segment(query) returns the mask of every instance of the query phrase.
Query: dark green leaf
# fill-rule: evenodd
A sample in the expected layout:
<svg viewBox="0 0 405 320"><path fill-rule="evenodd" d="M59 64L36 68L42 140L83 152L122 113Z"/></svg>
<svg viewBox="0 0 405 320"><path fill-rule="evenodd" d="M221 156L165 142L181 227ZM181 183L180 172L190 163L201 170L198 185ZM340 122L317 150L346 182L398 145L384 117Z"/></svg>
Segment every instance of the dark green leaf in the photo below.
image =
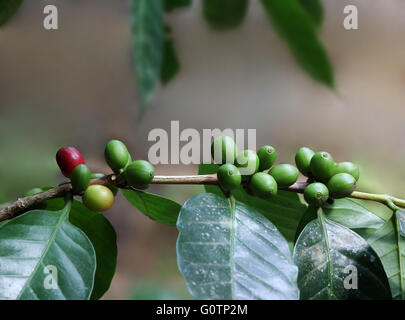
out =
<svg viewBox="0 0 405 320"><path fill-rule="evenodd" d="M85 232L85 233L90 240L96 252L97 263L97 267L94 281L94 285L91 297L92 300L100 299L109 288L116 269L117 257L117 251L116 234L114 229L110 222L100 213L91 211L84 206L80 201L74 201L70 215L70 222Z"/></svg>
<svg viewBox="0 0 405 320"><path fill-rule="evenodd" d="M241 24L246 14L248 4L248 0L203 0L202 6L203 10L203 15L205 19L210 26L215 29L228 29L237 27Z"/></svg>
<svg viewBox="0 0 405 320"><path fill-rule="evenodd" d="M330 87L334 87L333 72L328 56L317 35L316 28L310 17L300 4L295 0L261 0L265 10L276 30L287 43L299 64L315 79Z"/></svg>
<svg viewBox="0 0 405 320"><path fill-rule="evenodd" d="M311 222L307 225L299 237L294 249L294 259L299 268L298 284L300 289L300 299L391 299L388 281L382 263L372 248L368 245L366 241L353 231L326 218L320 209L318 213L318 219ZM355 286L350 288L346 285Z"/></svg>
<svg viewBox="0 0 405 320"><path fill-rule="evenodd" d="M191 5L192 0L164 0L164 8L166 12L170 12L176 9L180 8L184 8Z"/></svg>
<svg viewBox="0 0 405 320"><path fill-rule="evenodd" d="M23 0L0 0L0 27L2 27L17 11L21 4L22 4Z"/></svg>
<svg viewBox="0 0 405 320"><path fill-rule="evenodd" d="M180 68L180 64L174 47L173 40L169 38L166 38L164 42L163 60L162 63L160 74L160 79L163 85L165 85L179 72Z"/></svg>
<svg viewBox="0 0 405 320"><path fill-rule="evenodd" d="M322 4L320 0L299 0L299 2L309 15L316 26L319 27L322 25L324 13L323 15L323 9Z"/></svg>
<svg viewBox="0 0 405 320"><path fill-rule="evenodd" d="M367 229L362 235L377 253L381 260L388 277L393 299L405 299L405 238L400 234L399 227L399 221L397 221L394 214L391 219L385 223L382 227L376 230L372 229Z"/></svg>
<svg viewBox="0 0 405 320"><path fill-rule="evenodd" d="M68 218L70 209L69 204L59 211L37 210L30 211L13 219L8 221L0 226L0 299L42 299L46 300L65 299L89 299L92 291L96 267L96 256L93 246L85 233L70 223ZM56 283L58 287L51 289L46 287L45 284ZM51 281L52 276L50 272L58 278Z"/></svg>
<svg viewBox="0 0 405 320"><path fill-rule="evenodd" d="M334 221L347 227L354 230L356 229L371 228L377 229L382 226L385 222L384 220L375 214L365 208L359 204L347 198L341 199L335 199L332 204L327 203L323 206L323 210L327 216L328 219Z"/></svg>
<svg viewBox="0 0 405 320"><path fill-rule="evenodd" d="M319 207L312 206L308 206L308 207L304 214L299 222L295 235L295 238L294 243L296 242L299 236L308 223L312 221L313 220L317 219L317 215L318 213Z"/></svg>
<svg viewBox="0 0 405 320"><path fill-rule="evenodd" d="M131 24L133 43L133 55L135 66L135 70L141 106L142 113L151 101L151 99L159 78L163 52L164 35L163 16L163 0L131 0Z"/></svg>
<svg viewBox="0 0 405 320"><path fill-rule="evenodd" d="M179 269L183 276L192 295L198 299L297 299L299 295L296 280L298 270L293 262L288 244L274 225L270 222L257 211L239 202L208 193L203 193L192 197L182 207L177 224L179 235L177 242L177 253Z"/></svg>
<svg viewBox="0 0 405 320"><path fill-rule="evenodd" d="M142 191L138 191L122 189L121 191L126 199L135 207L144 214L153 220L162 223L172 226L175 226L181 207L179 204L171 200L158 195L147 193Z"/></svg>

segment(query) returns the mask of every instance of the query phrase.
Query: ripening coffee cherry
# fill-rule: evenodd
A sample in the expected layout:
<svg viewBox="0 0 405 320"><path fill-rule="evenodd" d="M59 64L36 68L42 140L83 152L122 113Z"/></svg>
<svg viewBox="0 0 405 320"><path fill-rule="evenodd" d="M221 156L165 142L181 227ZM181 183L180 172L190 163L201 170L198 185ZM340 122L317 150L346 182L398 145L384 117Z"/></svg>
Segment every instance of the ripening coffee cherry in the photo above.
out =
<svg viewBox="0 0 405 320"><path fill-rule="evenodd" d="M277 153L274 147L267 145L263 146L258 150L257 155L259 159L259 171L263 171L269 169L275 162L277 157Z"/></svg>
<svg viewBox="0 0 405 320"><path fill-rule="evenodd" d="M128 165L125 171L125 177L129 185L138 188L147 187L152 181L154 176L155 170L153 165L147 161L143 160L136 160Z"/></svg>
<svg viewBox="0 0 405 320"><path fill-rule="evenodd" d="M110 189L105 186L101 185L90 185L85 191L82 197L82 201L87 208L93 211L100 212L105 211L112 207L114 200L114 196Z"/></svg>
<svg viewBox="0 0 405 320"><path fill-rule="evenodd" d="M219 164L229 163L234 164L237 153L237 147L234 141L231 137L227 136L220 136L215 138L211 145L211 155L214 161L214 163Z"/></svg>
<svg viewBox="0 0 405 320"><path fill-rule="evenodd" d="M276 181L272 176L267 173L263 172L256 172L252 177L249 183L249 186L253 193L255 195L260 198L264 199L268 199L277 194L278 187Z"/></svg>
<svg viewBox="0 0 405 320"><path fill-rule="evenodd" d="M75 167L80 164L85 164L85 160L81 154L76 148L72 147L64 147L59 149L56 155L56 160L58 165L62 172L65 177L70 178Z"/></svg>
<svg viewBox="0 0 405 320"><path fill-rule="evenodd" d="M296 165L299 170L304 176L309 177L311 174L310 164L311 160L315 153L314 151L309 148L305 147L301 147L298 151L295 156L295 161Z"/></svg>
<svg viewBox="0 0 405 320"><path fill-rule="evenodd" d="M91 175L90 169L85 164L81 164L77 166L76 166L72 173L71 179L72 187L73 191L76 193L80 193L86 190L89 185L90 185Z"/></svg>
<svg viewBox="0 0 405 320"><path fill-rule="evenodd" d="M328 189L329 189L329 193L332 198L342 198L347 196L351 194L355 188L356 184L356 181L354 177L347 173L339 173L332 176L327 185Z"/></svg>
<svg viewBox="0 0 405 320"><path fill-rule="evenodd" d="M341 163L337 163L335 167L335 174L340 173L347 173L351 175L355 178L356 181L358 181L360 173L359 170L358 166L351 162L339 162Z"/></svg>
<svg viewBox="0 0 405 320"><path fill-rule="evenodd" d="M230 191L240 186L242 178L238 168L231 164L223 164L219 169L217 173L218 181L221 187L226 190Z"/></svg>
<svg viewBox="0 0 405 320"><path fill-rule="evenodd" d="M242 150L238 155L236 159L236 166L238 167L243 179L245 179L249 177L258 171L260 162L259 159L258 155L254 151L250 150Z"/></svg>
<svg viewBox="0 0 405 320"><path fill-rule="evenodd" d="M106 162L113 171L113 172L118 173L120 169L124 169L128 163L130 158L130 155L124 143L118 140L112 140L107 143L104 154Z"/></svg>
<svg viewBox="0 0 405 320"><path fill-rule="evenodd" d="M327 187L322 183L316 182L317 183L312 183L307 186L304 191L304 198L307 203L311 205L317 206L319 207L325 204L329 197L329 191Z"/></svg>
<svg viewBox="0 0 405 320"><path fill-rule="evenodd" d="M288 164L281 164L272 168L269 172L270 175L275 179L277 183L279 188L286 187L287 187L293 184L297 181L299 173L297 168L292 165Z"/></svg>
<svg viewBox="0 0 405 320"><path fill-rule="evenodd" d="M335 164L334 160L331 155L327 152L317 152L312 158L310 162L310 167L312 175L314 176L316 180L323 182L328 182L330 178L331 178L335 171Z"/></svg>

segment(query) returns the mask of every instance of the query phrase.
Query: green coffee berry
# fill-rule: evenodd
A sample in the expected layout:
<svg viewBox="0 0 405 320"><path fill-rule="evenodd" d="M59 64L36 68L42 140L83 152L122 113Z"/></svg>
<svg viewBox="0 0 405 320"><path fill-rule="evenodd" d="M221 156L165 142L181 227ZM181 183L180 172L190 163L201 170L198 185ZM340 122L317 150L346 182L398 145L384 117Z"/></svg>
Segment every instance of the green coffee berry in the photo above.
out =
<svg viewBox="0 0 405 320"><path fill-rule="evenodd" d="M309 177L311 174L310 164L311 160L315 153L314 151L309 148L305 147L301 147L298 151L295 156L295 161L296 165L299 170L304 176Z"/></svg>
<svg viewBox="0 0 405 320"><path fill-rule="evenodd" d="M219 169L217 173L218 181L221 187L226 190L230 191L240 186L241 182L241 175L239 171L234 165L230 164L223 164Z"/></svg>
<svg viewBox="0 0 405 320"><path fill-rule="evenodd" d="M304 191L304 198L307 203L311 205L317 206L321 206L326 203L329 197L329 191L327 187L322 183L316 182L317 183L312 183L307 186Z"/></svg>
<svg viewBox="0 0 405 320"><path fill-rule="evenodd" d="M128 165L125 170L125 176L127 183L131 186L136 187L145 186L149 185L152 181L154 176L155 170L153 165L147 161L143 160L136 160Z"/></svg>
<svg viewBox="0 0 405 320"><path fill-rule="evenodd" d="M115 173L117 173L126 166L130 158L130 155L124 143L118 140L112 140L107 143L104 154L106 162Z"/></svg>
<svg viewBox="0 0 405 320"><path fill-rule="evenodd" d="M331 155L327 152L317 152L312 158L310 162L310 167L312 175L314 176L316 180L318 180L322 182L326 182L331 178L335 171L335 164L334 160Z"/></svg>
<svg viewBox="0 0 405 320"><path fill-rule="evenodd" d="M227 136L220 136L215 138L211 145L211 155L215 163L219 164L229 163L234 164L237 153L237 147L234 141L231 137Z"/></svg>
<svg viewBox="0 0 405 320"><path fill-rule="evenodd" d="M86 190L90 183L91 177L91 173L89 168L84 164L79 164L79 165L75 167L72 173L71 180L73 191L77 193L80 193Z"/></svg>
<svg viewBox="0 0 405 320"><path fill-rule="evenodd" d="M272 168L269 172L270 175L275 179L277 183L279 188L286 187L287 187L293 184L297 181L299 173L297 168L292 165L288 164L281 164Z"/></svg>
<svg viewBox="0 0 405 320"><path fill-rule="evenodd" d="M347 196L351 194L355 188L356 185L356 181L354 177L347 173L339 173L331 177L327 185L327 186L329 190L329 193L332 198L342 198Z"/></svg>
<svg viewBox="0 0 405 320"><path fill-rule="evenodd" d="M114 200L114 196L110 189L105 186L101 185L90 185L85 191L82 197L83 204L89 209L93 211L100 212L105 211L112 207Z"/></svg>
<svg viewBox="0 0 405 320"><path fill-rule="evenodd" d="M236 159L236 166L238 167L243 179L244 179L252 175L259 170L259 164L260 163L258 155L254 151L250 150L242 150L238 155Z"/></svg>
<svg viewBox="0 0 405 320"><path fill-rule="evenodd" d="M253 193L258 197L264 199L268 199L277 194L278 187L277 184L276 180L270 175L264 172L256 172L252 177L250 181L249 186Z"/></svg>
<svg viewBox="0 0 405 320"><path fill-rule="evenodd" d="M257 155L259 159L259 171L263 171L269 169L275 162L277 157L277 153L274 147L267 145L263 146L258 150Z"/></svg>
<svg viewBox="0 0 405 320"><path fill-rule="evenodd" d="M341 163L337 163L335 167L335 174L340 173L347 173L351 175L355 178L356 181L358 181L360 173L359 170L358 166L351 162L339 162Z"/></svg>

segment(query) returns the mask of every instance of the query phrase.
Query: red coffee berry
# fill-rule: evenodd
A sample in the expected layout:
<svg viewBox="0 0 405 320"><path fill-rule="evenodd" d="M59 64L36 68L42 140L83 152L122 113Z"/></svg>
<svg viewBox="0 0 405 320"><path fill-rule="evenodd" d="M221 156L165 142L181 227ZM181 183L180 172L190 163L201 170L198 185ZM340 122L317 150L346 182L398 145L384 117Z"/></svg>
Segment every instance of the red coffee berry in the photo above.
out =
<svg viewBox="0 0 405 320"><path fill-rule="evenodd" d="M72 173L76 166L80 164L85 164L85 161L82 155L76 148L72 147L64 147L59 149L56 155L56 161L64 176L68 178L71 178Z"/></svg>

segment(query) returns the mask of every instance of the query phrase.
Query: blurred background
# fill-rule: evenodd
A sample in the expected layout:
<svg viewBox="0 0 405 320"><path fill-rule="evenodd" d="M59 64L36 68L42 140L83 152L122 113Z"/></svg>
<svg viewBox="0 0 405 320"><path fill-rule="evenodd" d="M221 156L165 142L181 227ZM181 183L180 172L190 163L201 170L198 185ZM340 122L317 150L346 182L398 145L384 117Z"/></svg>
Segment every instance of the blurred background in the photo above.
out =
<svg viewBox="0 0 405 320"><path fill-rule="evenodd" d="M26 0L17 13L0 32L0 203L12 200L32 187L58 184L63 180L53 157L60 146L71 145L81 150L93 172L109 172L103 158L104 145L112 138L124 140L134 159L146 159L151 142L147 140L149 131L155 128L170 130L170 120L180 121L180 129L240 128L257 130L257 145L271 144L278 150L279 162L294 162L294 152L304 144L316 150L329 150L337 161L351 160L359 164L362 174L358 190L389 193L405 198L405 28L405 2L400 0L373 1L359 0L334 0L322 1L326 16L319 36L330 57L335 75L336 89L332 90L309 77L296 62L287 46L274 31L258 0L250 0L246 19L239 28L218 32L208 27L201 15L201 2L194 0L191 7L165 14L165 20L170 24L181 66L179 74L165 87L157 89L153 102L140 120L136 83L131 53L130 9L127 0L70 1L66 0ZM119 195L115 206L105 214L117 230L118 242L118 258L117 271L110 289L104 297L108 299L189 298L184 282L177 269L175 251L176 229L155 223L138 212ZM204 189L200 187L154 186L150 190L183 203L188 197ZM59 11L59 31L46 31L43 27L43 7L48 4L55 4ZM359 15L359 30L346 30L343 26L343 7L349 4L357 5ZM198 172L194 165L157 165L157 174L190 174Z"/></svg>

